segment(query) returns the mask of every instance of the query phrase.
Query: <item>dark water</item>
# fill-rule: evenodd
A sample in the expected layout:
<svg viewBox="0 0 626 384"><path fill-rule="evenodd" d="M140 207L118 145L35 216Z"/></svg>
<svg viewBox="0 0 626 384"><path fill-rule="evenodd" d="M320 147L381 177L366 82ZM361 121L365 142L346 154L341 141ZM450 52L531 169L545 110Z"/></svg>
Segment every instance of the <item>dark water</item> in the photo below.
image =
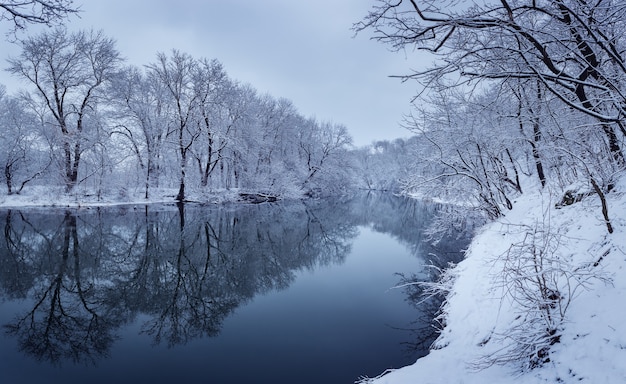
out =
<svg viewBox="0 0 626 384"><path fill-rule="evenodd" d="M423 231L433 216L436 207L383 194L341 200L216 207L184 206L161 206L68 210L37 209L0 211L0 352L0 383L25 383L351 383L363 375L374 376L389 368L400 368L425 354L434 335L430 323L436 303L414 303L415 291L390 288L402 281L398 273L413 273L426 281L434 276L427 264L441 265L458 258L463 241L443 241L436 248L424 241Z"/></svg>

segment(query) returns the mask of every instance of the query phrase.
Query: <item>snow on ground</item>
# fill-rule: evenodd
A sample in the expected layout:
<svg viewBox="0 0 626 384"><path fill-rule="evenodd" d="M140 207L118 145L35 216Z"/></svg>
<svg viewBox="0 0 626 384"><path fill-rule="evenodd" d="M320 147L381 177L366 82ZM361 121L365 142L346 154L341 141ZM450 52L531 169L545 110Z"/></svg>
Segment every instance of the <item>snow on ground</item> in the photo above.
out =
<svg viewBox="0 0 626 384"><path fill-rule="evenodd" d="M31 207L71 207L75 208L84 207L140 204L153 203L174 203L178 189L154 188L150 190L150 199L145 199L145 192L141 190L124 190L114 194L109 193L100 195L93 191L83 188L77 188L69 194L64 191L64 187L32 186L28 186L19 194L8 195L0 192L0 207L8 208ZM227 191L223 190L210 193L200 193L191 190L185 200L189 201L207 203L217 203L237 200L239 191L235 188Z"/></svg>
<svg viewBox="0 0 626 384"><path fill-rule="evenodd" d="M626 383L626 247L626 178L623 178L614 191L607 195L610 219L615 233L609 234L604 223L598 196L592 195L572 205L555 210L556 198L548 192L525 194L516 201L514 209L498 220L485 226L474 239L463 261L449 272L453 283L445 308L445 326L431 353L410 366L393 371L376 379L364 381L378 384L493 383ZM541 296L539 287L552 287L558 292ZM558 330L553 336L546 332L550 324ZM543 361L532 369L528 369L534 362Z"/></svg>

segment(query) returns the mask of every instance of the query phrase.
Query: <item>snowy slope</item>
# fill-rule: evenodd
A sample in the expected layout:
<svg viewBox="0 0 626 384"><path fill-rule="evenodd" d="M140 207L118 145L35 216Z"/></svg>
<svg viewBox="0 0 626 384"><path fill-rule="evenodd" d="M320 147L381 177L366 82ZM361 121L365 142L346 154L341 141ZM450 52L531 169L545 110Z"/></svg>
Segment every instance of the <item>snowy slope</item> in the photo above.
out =
<svg viewBox="0 0 626 384"><path fill-rule="evenodd" d="M431 353L411 366L396 370L371 381L378 384L427 383L626 383L626 178L623 178L614 191L607 195L610 218L615 231L609 234L603 220L599 198L592 195L575 204L556 210L554 204L558 199L546 192L522 195L516 202L513 210L504 217L484 227L474 239L464 261L450 272L454 280L445 307L445 326ZM553 296L537 294L546 286L554 288ZM545 330L553 325L557 332L551 335Z"/></svg>

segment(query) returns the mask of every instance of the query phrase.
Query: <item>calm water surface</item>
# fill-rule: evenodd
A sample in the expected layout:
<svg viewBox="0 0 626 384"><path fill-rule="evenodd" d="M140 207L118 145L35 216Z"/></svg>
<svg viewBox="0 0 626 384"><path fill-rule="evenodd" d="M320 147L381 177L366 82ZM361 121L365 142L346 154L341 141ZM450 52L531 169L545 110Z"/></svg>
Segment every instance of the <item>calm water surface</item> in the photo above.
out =
<svg viewBox="0 0 626 384"><path fill-rule="evenodd" d="M415 291L391 288L402 281L398 273L414 274L424 280L435 278L427 264L443 265L458 258L465 241L443 241L436 248L424 241L423 232L436 211L434 206L391 196L370 194L353 199L218 207L184 206L159 206L69 210L50 209L0 210L0 301L0 383L211 383L351 383L363 375L374 376L386 369L407 365L426 353L433 336L430 325L436 302L417 304Z"/></svg>

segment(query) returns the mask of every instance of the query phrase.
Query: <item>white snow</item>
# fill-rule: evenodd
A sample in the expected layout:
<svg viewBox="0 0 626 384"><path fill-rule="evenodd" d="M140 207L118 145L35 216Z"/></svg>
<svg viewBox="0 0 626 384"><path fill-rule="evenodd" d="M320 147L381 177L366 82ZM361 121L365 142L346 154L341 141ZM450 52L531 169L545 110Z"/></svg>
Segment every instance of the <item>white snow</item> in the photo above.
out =
<svg viewBox="0 0 626 384"><path fill-rule="evenodd" d="M0 193L0 207L9 208L32 207L70 207L74 208L123 205L136 205L160 203L175 203L175 197L178 191L176 188L151 188L149 199L145 199L144 190L139 188L118 193L105 193L100 196L94 191L87 188L78 187L70 193L64 192L64 187L34 186L29 185L19 194L12 194ZM199 192L192 190L187 193L187 201L206 203L218 203L237 200L239 190L235 189L221 190L209 192Z"/></svg>
<svg viewBox="0 0 626 384"><path fill-rule="evenodd" d="M560 197L547 191L523 194L516 202L513 209L502 218L485 226L476 236L466 254L466 258L450 271L454 280L444 308L445 327L430 353L410 366L395 370L374 379L366 379L362 382L381 384L490 383L626 383L626 237L626 178L622 178L613 192L607 195L610 219L615 233L609 234L603 220L599 197L593 194L580 202L556 210L554 204ZM542 340L533 337L542 335L546 321L539 307L530 308L522 293L532 294L532 283L539 276L547 276L559 288L560 297L552 312L564 315L555 321L561 338L549 348L549 361L533 369L528 368L530 357L515 359L514 352L519 349L519 341ZM536 269L524 269L531 247L520 248L520 243L531 244L529 233L536 233L535 250L544 249L543 274L531 272ZM514 274L515 266L526 273Z"/></svg>

